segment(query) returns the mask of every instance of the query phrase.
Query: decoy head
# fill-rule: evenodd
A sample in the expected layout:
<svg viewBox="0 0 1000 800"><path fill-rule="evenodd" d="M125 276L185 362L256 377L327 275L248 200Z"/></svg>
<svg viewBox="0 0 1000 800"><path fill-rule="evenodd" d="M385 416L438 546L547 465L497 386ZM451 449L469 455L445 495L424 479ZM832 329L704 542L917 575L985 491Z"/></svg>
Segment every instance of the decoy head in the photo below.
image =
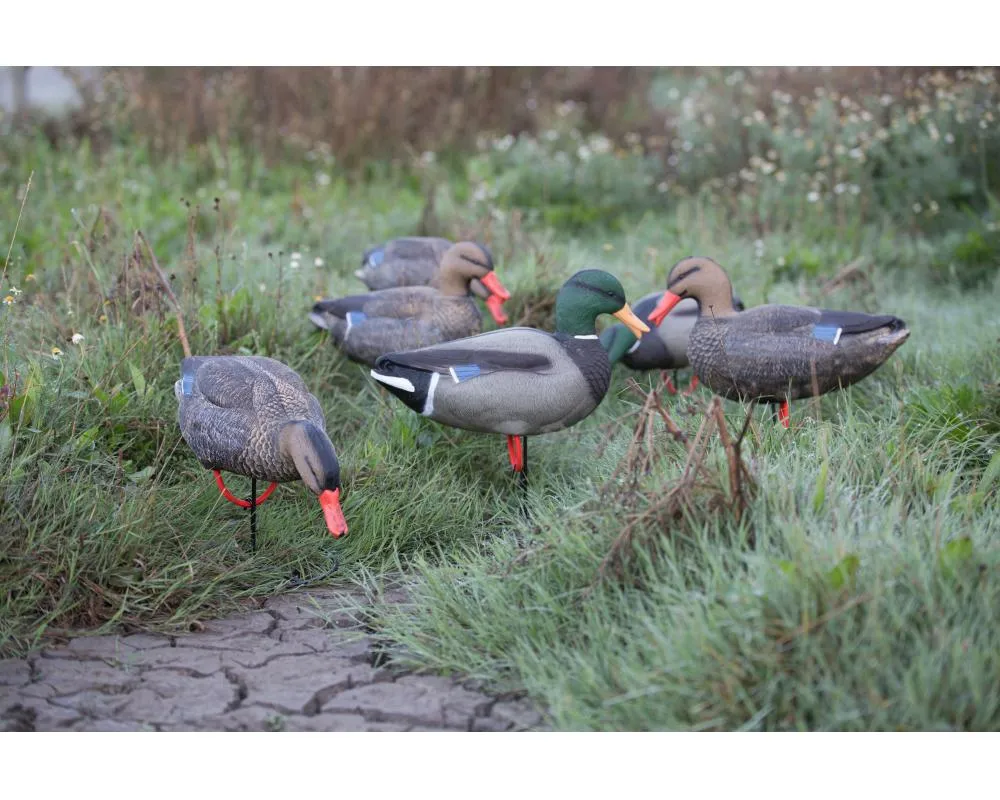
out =
<svg viewBox="0 0 1000 800"><path fill-rule="evenodd" d="M648 318L651 323L658 326L671 310L684 298L690 297L697 300L704 314L708 308L715 316L724 316L734 313L732 289L728 276L722 267L713 260L703 257L689 257L678 262L670 271L667 281L667 290Z"/></svg>
<svg viewBox="0 0 1000 800"><path fill-rule="evenodd" d="M286 423L279 431L279 446L283 455L291 457L305 485L318 496L328 529L335 538L348 533L348 527L340 506L340 467L333 445L325 432L313 423L303 420Z"/></svg>
<svg viewBox="0 0 1000 800"><path fill-rule="evenodd" d="M510 294L495 275L493 257L486 245L467 241L457 243L447 250L442 258L440 269L432 284L444 294L459 296L466 295L471 290L483 299L495 321L499 324L507 323L507 317L502 308L503 303L510 298Z"/></svg>
<svg viewBox="0 0 1000 800"><path fill-rule="evenodd" d="M624 323L637 338L651 329L634 314L626 301L624 290L617 278L607 272L597 269L586 269L577 272L567 280L558 293L556 300L556 327L559 332L571 335L594 335L596 319L600 314L611 314Z"/></svg>

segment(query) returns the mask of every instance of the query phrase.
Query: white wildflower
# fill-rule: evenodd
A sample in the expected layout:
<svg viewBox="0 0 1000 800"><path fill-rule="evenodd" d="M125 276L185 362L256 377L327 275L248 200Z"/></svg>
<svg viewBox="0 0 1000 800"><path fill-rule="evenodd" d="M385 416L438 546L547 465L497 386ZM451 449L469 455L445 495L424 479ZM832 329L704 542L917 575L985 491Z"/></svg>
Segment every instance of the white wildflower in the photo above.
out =
<svg viewBox="0 0 1000 800"><path fill-rule="evenodd" d="M325 262L324 261L321 257L316 257L314 260L314 266L318 268L323 266Z"/></svg>
<svg viewBox="0 0 1000 800"><path fill-rule="evenodd" d="M77 345L84 341L84 336L77 332L72 335L71 340L72 344Z"/></svg>
<svg viewBox="0 0 1000 800"><path fill-rule="evenodd" d="M815 191L812 191L807 194L807 201L811 203L816 203L820 198L819 193Z"/></svg>
<svg viewBox="0 0 1000 800"><path fill-rule="evenodd" d="M320 186L328 186L331 182L331 176L324 172L317 172L315 175L315 179L316 183Z"/></svg>

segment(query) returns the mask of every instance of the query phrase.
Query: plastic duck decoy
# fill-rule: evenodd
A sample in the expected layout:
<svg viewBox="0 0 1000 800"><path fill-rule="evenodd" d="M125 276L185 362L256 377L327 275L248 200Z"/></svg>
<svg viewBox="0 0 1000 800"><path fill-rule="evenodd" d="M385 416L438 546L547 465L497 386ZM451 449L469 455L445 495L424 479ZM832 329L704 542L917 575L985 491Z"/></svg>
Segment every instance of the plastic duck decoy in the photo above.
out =
<svg viewBox="0 0 1000 800"><path fill-rule="evenodd" d="M676 308L657 326L653 326L650 334L636 338L624 324L617 323L606 328L600 335L601 342L607 351L612 366L619 361L629 368L638 371L644 371L656 369L675 372L689 366L687 350L690 333L697 321L699 313L697 301L689 298L680 302ZM633 311L641 320L651 325L649 316L662 296L662 292L654 292L643 297L633 307ZM664 383L669 394L677 394L678 390L669 376L664 375ZM685 396L691 394L697 386L697 376L692 376L688 389L683 392ZM744 305L737 296L733 295L733 307L738 311L744 311Z"/></svg>
<svg viewBox="0 0 1000 800"><path fill-rule="evenodd" d="M592 413L604 397L610 384L611 365L594 329L598 315L612 314L632 330L637 337L650 330L628 307L622 286L614 276L602 270L590 269L577 272L561 287L556 300L556 333L523 327L500 330L415 350L380 356L370 374L413 410L443 424L471 431L506 434L510 461L524 488L527 484L527 436L552 432L572 426Z"/></svg>
<svg viewBox="0 0 1000 800"><path fill-rule="evenodd" d="M511 296L493 272L492 264L477 245L463 241L447 251L431 286L402 287L379 290L367 294L317 301L309 317L317 327L329 330L335 344L352 360L373 366L378 357L389 352L426 346L474 335L482 330L482 317L476 303L469 295L470 282L477 281L491 292L488 302L495 301L491 308L497 309Z"/></svg>
<svg viewBox="0 0 1000 800"><path fill-rule="evenodd" d="M328 530L336 539L349 531L340 504L340 467L334 448L326 432L323 413L316 398L308 391L300 376L285 364L267 357L222 356L195 356L182 360L182 377L175 384L181 434L202 464L213 471L220 491L228 501L250 510L252 550L256 551L256 508L270 497L278 483L301 479L319 500ZM251 477L252 495L246 500L235 497L224 484L222 470ZM264 493L256 497L256 481L260 479L272 482Z"/></svg>
<svg viewBox="0 0 1000 800"><path fill-rule="evenodd" d="M686 297L695 299L701 311L689 338L688 357L697 377L713 391L729 399L754 399L778 405L778 421L789 428L789 400L825 394L860 381L882 365L910 334L904 322L895 316L770 304L739 312L733 307L731 282L721 266L709 258L691 257L678 262L669 273L667 289L649 318L657 326Z"/></svg>
<svg viewBox="0 0 1000 800"><path fill-rule="evenodd" d="M397 287L434 285L434 279L445 262L445 258L452 249L461 246L461 253L469 254L471 248L479 251L479 255L472 258L493 268L493 257L486 245L470 242L453 243L446 239L433 237L404 237L394 239L368 249L363 255L361 268L354 273L371 291ZM507 320L502 308L502 301L497 294L475 278L470 283L469 290L484 301L497 324L505 324Z"/></svg>

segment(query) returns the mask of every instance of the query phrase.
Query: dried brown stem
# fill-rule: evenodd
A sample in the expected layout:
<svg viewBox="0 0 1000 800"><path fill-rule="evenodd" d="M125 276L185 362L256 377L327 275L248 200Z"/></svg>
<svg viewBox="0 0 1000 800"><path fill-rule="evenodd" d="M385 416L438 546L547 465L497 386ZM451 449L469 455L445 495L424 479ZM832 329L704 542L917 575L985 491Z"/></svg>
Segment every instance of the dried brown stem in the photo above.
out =
<svg viewBox="0 0 1000 800"><path fill-rule="evenodd" d="M160 279L165 291L175 306L175 310L178 326L178 336L181 342L185 357L192 357L192 351L187 337L181 305L171 286L168 278L158 263L154 252L141 230L136 230L136 238L144 245L149 256L153 267Z"/></svg>

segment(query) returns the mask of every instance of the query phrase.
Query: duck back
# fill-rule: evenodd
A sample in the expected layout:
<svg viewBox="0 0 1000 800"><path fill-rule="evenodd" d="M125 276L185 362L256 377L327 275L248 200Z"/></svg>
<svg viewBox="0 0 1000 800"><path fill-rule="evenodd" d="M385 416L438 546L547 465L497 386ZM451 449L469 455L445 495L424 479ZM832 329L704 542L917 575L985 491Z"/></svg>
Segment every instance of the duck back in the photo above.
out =
<svg viewBox="0 0 1000 800"><path fill-rule="evenodd" d="M688 348L689 359L699 379L717 393L732 399L757 399L775 402L822 394L850 385L872 373L905 341L909 333L903 320L890 315L876 315L783 305L766 305L721 318L700 317L692 333Z"/></svg>

